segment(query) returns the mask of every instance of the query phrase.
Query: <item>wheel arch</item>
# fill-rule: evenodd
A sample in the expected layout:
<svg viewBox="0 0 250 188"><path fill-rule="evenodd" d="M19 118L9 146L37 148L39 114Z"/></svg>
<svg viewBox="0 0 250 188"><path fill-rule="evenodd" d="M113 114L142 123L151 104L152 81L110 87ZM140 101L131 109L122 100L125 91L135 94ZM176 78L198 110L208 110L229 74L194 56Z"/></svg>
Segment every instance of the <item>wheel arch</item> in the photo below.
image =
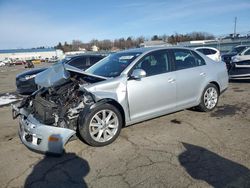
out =
<svg viewBox="0 0 250 188"><path fill-rule="evenodd" d="M92 105L90 109L91 109L106 103L110 104L114 106L118 109L121 114L122 118L122 124L123 122L122 126L125 127L126 123L126 121L125 112L121 104L119 104L116 100L109 98L104 98L106 99L102 99L96 103Z"/></svg>
<svg viewBox="0 0 250 188"><path fill-rule="evenodd" d="M220 86L216 81L212 81L208 83L213 84L217 87L217 88L220 95Z"/></svg>

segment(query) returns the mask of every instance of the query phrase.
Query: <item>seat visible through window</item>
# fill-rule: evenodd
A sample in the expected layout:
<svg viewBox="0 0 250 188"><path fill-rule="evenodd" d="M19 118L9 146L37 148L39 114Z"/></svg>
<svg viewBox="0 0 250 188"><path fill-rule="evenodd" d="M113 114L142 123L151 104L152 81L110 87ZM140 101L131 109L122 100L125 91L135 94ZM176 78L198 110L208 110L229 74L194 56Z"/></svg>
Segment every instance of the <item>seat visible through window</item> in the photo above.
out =
<svg viewBox="0 0 250 188"><path fill-rule="evenodd" d="M144 57L143 59L140 63L136 65L135 69L142 69L146 72L146 76L151 76L164 73L167 72L169 72L168 55L166 51L163 51L159 52L153 52L153 53L149 55Z"/></svg>

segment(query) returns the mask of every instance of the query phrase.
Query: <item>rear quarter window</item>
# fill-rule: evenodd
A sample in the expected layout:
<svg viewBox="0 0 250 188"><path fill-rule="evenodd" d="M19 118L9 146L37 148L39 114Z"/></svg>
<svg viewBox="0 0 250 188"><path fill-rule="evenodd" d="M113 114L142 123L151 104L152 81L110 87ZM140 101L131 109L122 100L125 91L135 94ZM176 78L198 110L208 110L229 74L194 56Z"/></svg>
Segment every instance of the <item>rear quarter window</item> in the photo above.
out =
<svg viewBox="0 0 250 188"><path fill-rule="evenodd" d="M193 51L190 52L193 54L194 58L195 56L197 66L207 65L206 64L205 60L200 56L200 55Z"/></svg>

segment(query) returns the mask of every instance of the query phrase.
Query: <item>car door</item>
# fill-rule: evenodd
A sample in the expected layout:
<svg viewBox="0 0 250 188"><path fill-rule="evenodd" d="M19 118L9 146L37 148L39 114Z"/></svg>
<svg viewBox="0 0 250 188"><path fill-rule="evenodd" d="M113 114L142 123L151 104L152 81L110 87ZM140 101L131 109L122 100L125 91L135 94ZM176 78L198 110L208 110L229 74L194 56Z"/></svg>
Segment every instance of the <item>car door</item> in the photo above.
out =
<svg viewBox="0 0 250 188"><path fill-rule="evenodd" d="M171 112L175 110L176 92L175 73L171 71L172 69L170 62L169 55L167 50L161 50L159 51L152 52L145 56L132 68L131 72L135 69L143 69L146 73L146 77L139 79L141 80L128 79L127 84L127 91L130 114L131 121L139 121L154 117Z"/></svg>
<svg viewBox="0 0 250 188"><path fill-rule="evenodd" d="M196 105L199 99L200 91L201 90L203 86L205 81L206 73L202 67L200 66L205 65L205 61L196 53L190 50L186 49L174 49L172 50L173 54L173 59L175 60L176 84L176 105L177 109L181 109L189 107Z"/></svg>

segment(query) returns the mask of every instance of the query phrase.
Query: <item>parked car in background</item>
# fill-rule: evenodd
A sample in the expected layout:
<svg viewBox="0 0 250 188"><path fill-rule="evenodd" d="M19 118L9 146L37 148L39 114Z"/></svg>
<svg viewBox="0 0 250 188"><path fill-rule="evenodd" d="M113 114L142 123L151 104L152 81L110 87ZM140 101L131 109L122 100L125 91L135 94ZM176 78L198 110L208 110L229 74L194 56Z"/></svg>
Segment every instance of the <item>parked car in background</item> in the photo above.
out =
<svg viewBox="0 0 250 188"><path fill-rule="evenodd" d="M34 64L40 64L41 62L41 60L39 59L33 59L31 62Z"/></svg>
<svg viewBox="0 0 250 188"><path fill-rule="evenodd" d="M228 70L230 70L231 66L231 58L236 55L240 53L248 47L247 45L239 45L234 47L233 46L232 50L227 53L222 55L221 58L221 60L225 62L227 66Z"/></svg>
<svg viewBox="0 0 250 188"><path fill-rule="evenodd" d="M12 64L13 66L12 61L13 60L6 58L5 59L1 61L3 65L4 64L6 66L11 66Z"/></svg>
<svg viewBox="0 0 250 188"><path fill-rule="evenodd" d="M27 71L21 73L16 76L16 85L17 89L16 91L20 94L26 95L24 94L30 94L37 90L37 85L35 83L34 79L38 73L40 73L48 68L37 68Z"/></svg>
<svg viewBox="0 0 250 188"><path fill-rule="evenodd" d="M32 60L27 60L25 66L25 68L34 68L34 63L33 65Z"/></svg>
<svg viewBox="0 0 250 188"><path fill-rule="evenodd" d="M219 62L221 59L220 51L218 49L211 47L198 47L194 49L202 53L210 58L215 61Z"/></svg>
<svg viewBox="0 0 250 188"><path fill-rule="evenodd" d="M232 62L237 62L246 60L250 60L250 47L248 47L240 53L232 57Z"/></svg>
<svg viewBox="0 0 250 188"><path fill-rule="evenodd" d="M26 63L26 62L21 60L18 60L11 62L15 65L25 65Z"/></svg>
<svg viewBox="0 0 250 188"><path fill-rule="evenodd" d="M30 94L37 90L38 89L34 79L36 76L38 74L47 69L48 68L37 68L39 69L34 69L27 71L21 73L16 76L16 81L17 93L25 95ZM91 54L93 55L81 55L68 57L57 63L69 64L82 70L84 70L91 66L97 62L105 57L105 55L97 55ZM29 68L31 67L26 67Z"/></svg>
<svg viewBox="0 0 250 188"><path fill-rule="evenodd" d="M5 63L1 61L0 62L0 67L5 66Z"/></svg>
<svg viewBox="0 0 250 188"><path fill-rule="evenodd" d="M55 57L53 57L47 60L49 61L46 62L51 63L55 63L59 61L59 59Z"/></svg>
<svg viewBox="0 0 250 188"><path fill-rule="evenodd" d="M85 72L68 64L56 64L36 76L35 81L42 88L23 101L19 107L13 106L13 119L20 115L20 129L19 133L21 140L28 148L42 152L62 153L63 147L68 141L77 131L83 140L90 145L95 146L104 146L113 142L118 136L122 127L184 109L192 107L196 107L200 110L205 112L213 110L216 106L220 95L228 88L228 76L226 67L224 63L217 63L204 55L191 49L174 47L160 48L140 48L123 51L112 54L90 67Z"/></svg>
<svg viewBox="0 0 250 188"><path fill-rule="evenodd" d="M246 60L234 62L232 62L232 66L230 70L229 71L229 77L231 80L236 79L250 79L250 59Z"/></svg>

